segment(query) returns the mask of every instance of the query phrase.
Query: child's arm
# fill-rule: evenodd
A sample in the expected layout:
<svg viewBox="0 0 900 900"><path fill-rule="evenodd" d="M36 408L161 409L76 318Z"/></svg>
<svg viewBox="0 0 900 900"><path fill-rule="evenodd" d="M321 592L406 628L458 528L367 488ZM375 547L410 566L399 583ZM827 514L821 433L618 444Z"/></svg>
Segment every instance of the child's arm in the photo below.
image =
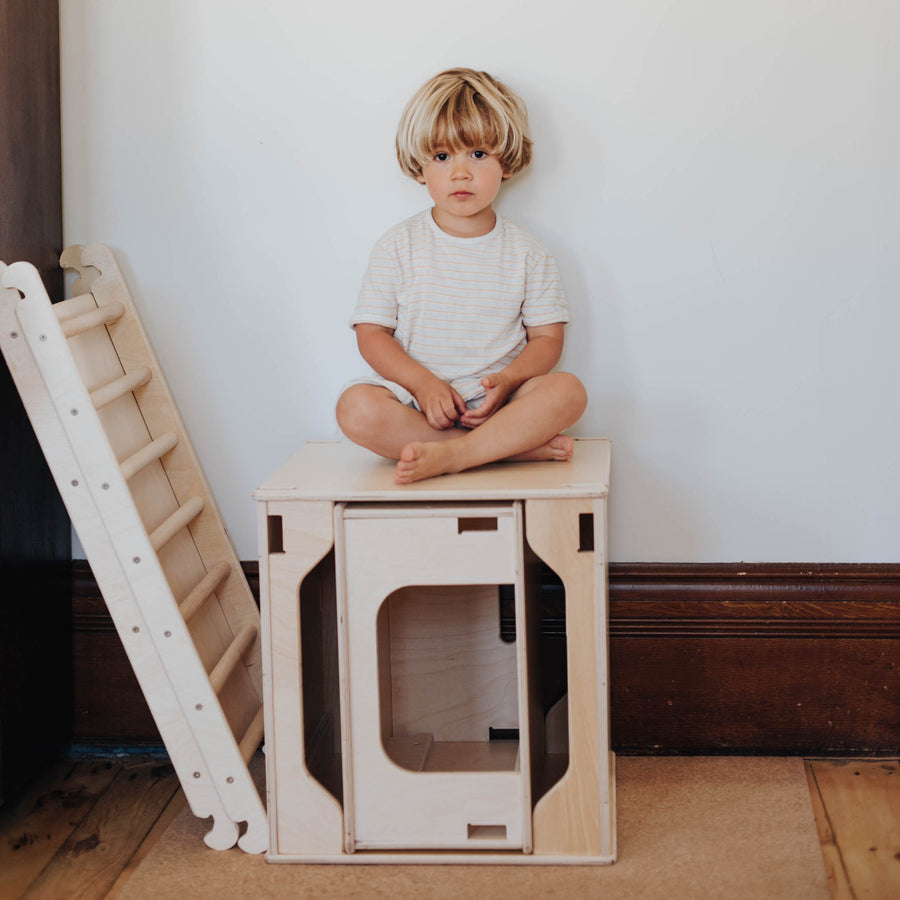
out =
<svg viewBox="0 0 900 900"><path fill-rule="evenodd" d="M408 355L394 338L392 330L384 326L374 324L360 323L355 326L359 350L366 362L382 377L399 384L411 392L431 427L440 430L449 429L466 409L466 404L458 392Z"/></svg>
<svg viewBox="0 0 900 900"><path fill-rule="evenodd" d="M559 360L563 350L565 325L561 322L542 326L526 327L527 344L517 358L507 367L482 379L481 383L486 389L485 399L477 409L465 411L459 420L462 425L473 428L483 423L506 402L510 395L529 379L549 373Z"/></svg>

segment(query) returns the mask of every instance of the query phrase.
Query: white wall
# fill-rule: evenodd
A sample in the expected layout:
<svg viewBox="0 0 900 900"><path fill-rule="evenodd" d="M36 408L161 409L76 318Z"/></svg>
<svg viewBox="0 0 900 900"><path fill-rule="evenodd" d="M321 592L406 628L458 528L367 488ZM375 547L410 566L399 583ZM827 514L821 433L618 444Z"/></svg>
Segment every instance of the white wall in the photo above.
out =
<svg viewBox="0 0 900 900"><path fill-rule="evenodd" d="M585 379L592 401L575 434L609 436L615 441L610 554L615 561L900 561L900 422L894 397L900 369L895 345L900 328L900 5L891 0L455 0L454 4L361 0L327 3L280 0L61 0L65 234L67 243L106 242L117 252L241 558L256 557L254 490L302 441L335 434L332 408L341 384L363 369L347 321L371 244L389 225L427 205L425 190L402 176L393 159L393 130L405 101L425 78L452 64L486 68L520 91L529 105L536 147L534 167L505 186L498 208L542 237L558 257L574 315L564 364Z"/></svg>

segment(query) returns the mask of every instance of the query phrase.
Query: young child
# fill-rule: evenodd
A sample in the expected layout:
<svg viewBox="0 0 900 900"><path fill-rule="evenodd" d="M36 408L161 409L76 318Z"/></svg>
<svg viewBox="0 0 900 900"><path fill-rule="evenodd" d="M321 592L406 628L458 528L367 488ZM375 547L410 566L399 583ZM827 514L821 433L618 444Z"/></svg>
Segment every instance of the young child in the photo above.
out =
<svg viewBox="0 0 900 900"><path fill-rule="evenodd" d="M502 182L526 167L532 158L524 103L504 85L484 72L454 68L432 78L413 96L401 118L396 141L398 160L404 172L426 186L434 206L391 229L374 248L352 320L361 354L377 375L352 381L339 398L336 418L349 439L397 463L394 482L407 483L499 460L569 460L574 442L561 432L576 422L586 408L586 390L573 374L551 371L561 356L568 313L555 262L537 240L492 209Z"/></svg>

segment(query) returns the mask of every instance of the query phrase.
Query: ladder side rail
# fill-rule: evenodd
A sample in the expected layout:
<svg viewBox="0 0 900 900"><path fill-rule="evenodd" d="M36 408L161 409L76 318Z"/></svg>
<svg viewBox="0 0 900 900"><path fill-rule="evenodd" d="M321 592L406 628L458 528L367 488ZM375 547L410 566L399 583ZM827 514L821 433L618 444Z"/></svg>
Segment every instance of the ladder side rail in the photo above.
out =
<svg viewBox="0 0 900 900"><path fill-rule="evenodd" d="M226 811L236 822L247 821L247 830L238 843L249 852L262 852L266 843L265 810L237 746L241 735L235 738L180 613L115 458L37 274L32 267L16 263L15 284L26 296L17 305L17 316L65 432L84 475L86 487L113 538L113 548L146 621L158 653L165 666L187 722L197 740Z"/></svg>

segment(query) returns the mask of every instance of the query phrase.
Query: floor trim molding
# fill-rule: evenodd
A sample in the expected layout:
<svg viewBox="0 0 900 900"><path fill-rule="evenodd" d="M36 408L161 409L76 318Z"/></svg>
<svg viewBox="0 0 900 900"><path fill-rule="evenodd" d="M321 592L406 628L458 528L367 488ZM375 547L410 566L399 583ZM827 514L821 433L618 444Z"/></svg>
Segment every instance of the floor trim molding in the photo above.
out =
<svg viewBox="0 0 900 900"><path fill-rule="evenodd" d="M627 753L778 753L796 755L900 752L900 564L613 563L609 571L610 593L611 718L614 749ZM72 567L77 743L153 743L155 731L87 562L75 561ZM546 574L541 632L546 669L563 679L565 626L563 590L551 573ZM258 563L242 563L252 589L258 593Z"/></svg>

